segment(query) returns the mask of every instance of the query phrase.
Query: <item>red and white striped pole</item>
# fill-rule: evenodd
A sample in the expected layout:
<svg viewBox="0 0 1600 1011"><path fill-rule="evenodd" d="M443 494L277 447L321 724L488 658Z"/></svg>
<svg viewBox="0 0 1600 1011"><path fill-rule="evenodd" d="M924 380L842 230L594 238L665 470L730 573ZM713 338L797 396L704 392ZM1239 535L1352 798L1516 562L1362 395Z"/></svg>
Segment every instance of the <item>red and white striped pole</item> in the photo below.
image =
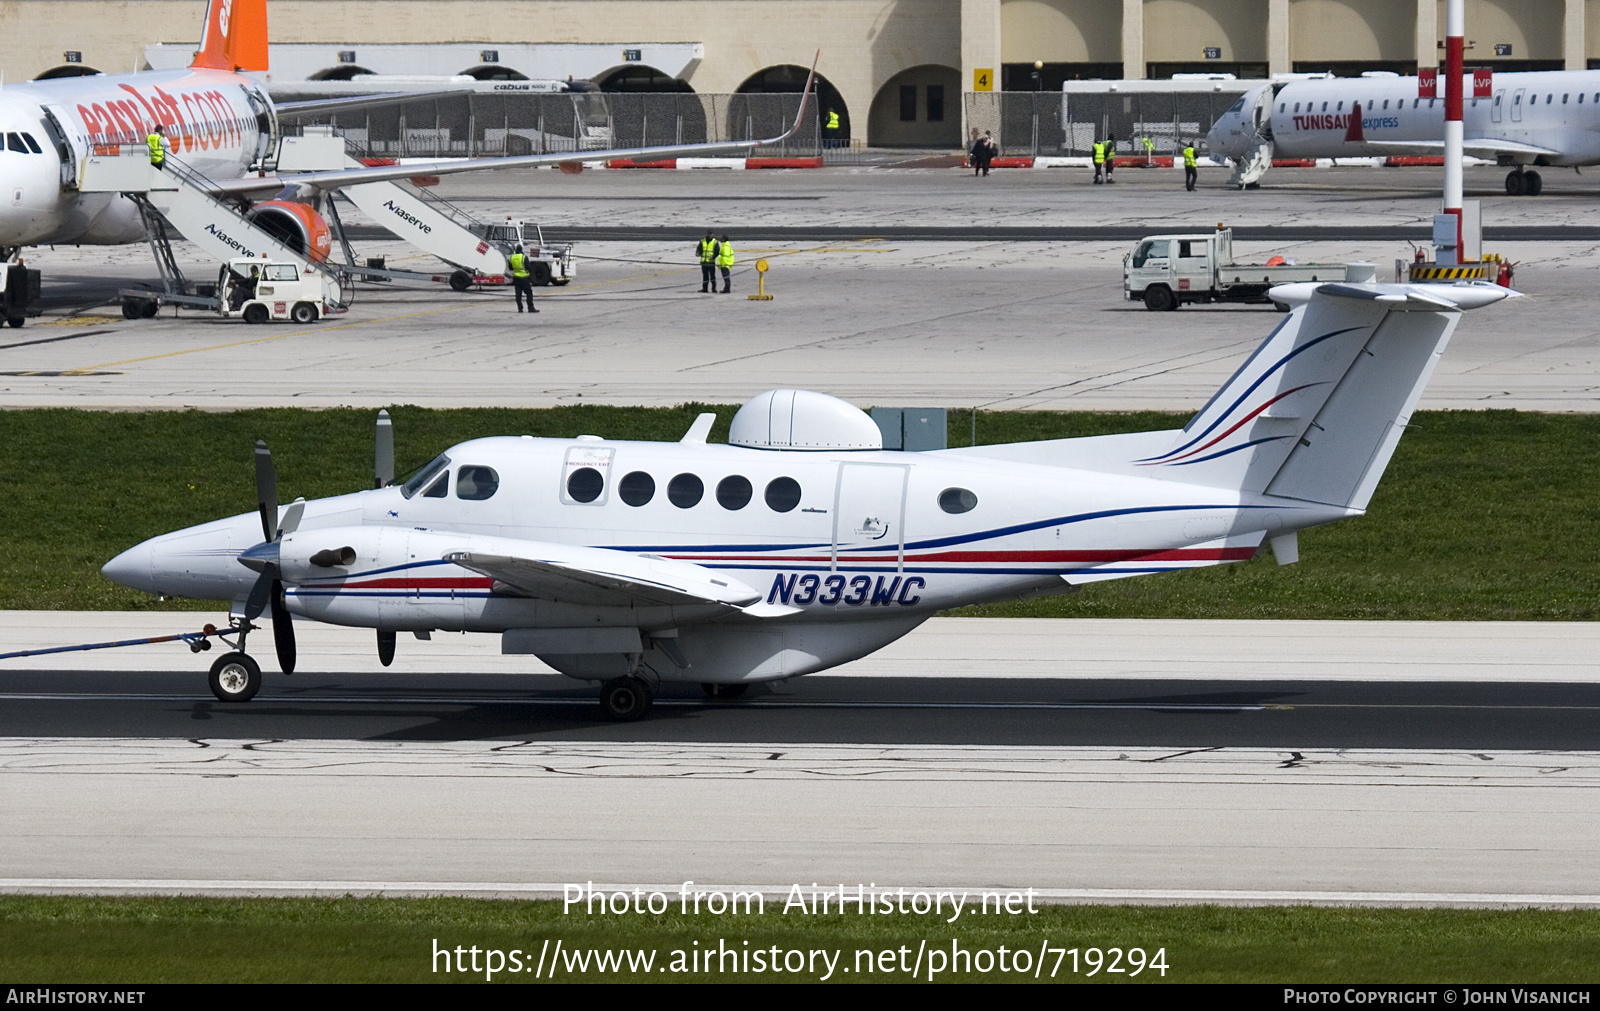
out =
<svg viewBox="0 0 1600 1011"><path fill-rule="evenodd" d="M1464 0L1446 0L1444 162L1443 213L1456 217L1456 261L1460 262L1462 257L1463 159L1464 126L1463 121Z"/></svg>

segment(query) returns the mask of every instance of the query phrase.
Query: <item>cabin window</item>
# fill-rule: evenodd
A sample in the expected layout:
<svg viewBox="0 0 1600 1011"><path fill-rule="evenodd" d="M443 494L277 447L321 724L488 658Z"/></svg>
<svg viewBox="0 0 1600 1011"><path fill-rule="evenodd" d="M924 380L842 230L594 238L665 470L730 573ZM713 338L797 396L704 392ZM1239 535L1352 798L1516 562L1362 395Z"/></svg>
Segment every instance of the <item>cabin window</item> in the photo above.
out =
<svg viewBox="0 0 1600 1011"><path fill-rule="evenodd" d="M1579 93L1577 101L1577 104L1583 104L1584 98L1583 94Z"/></svg>
<svg viewBox="0 0 1600 1011"><path fill-rule="evenodd" d="M630 506L637 507L645 505L653 498L655 491L655 482L649 474L641 471L635 471L627 474L622 478L618 486L618 493L623 502Z"/></svg>
<svg viewBox="0 0 1600 1011"><path fill-rule="evenodd" d="M1390 100L1384 100L1382 108L1386 110L1388 109L1390 104Z"/></svg>
<svg viewBox="0 0 1600 1011"><path fill-rule="evenodd" d="M783 513L791 511L797 506L801 498L801 487L797 481L789 477L778 477L767 484L764 495L767 506L777 512Z"/></svg>
<svg viewBox="0 0 1600 1011"><path fill-rule="evenodd" d="M1321 106L1321 111L1326 112L1328 108L1328 102L1324 101Z"/></svg>
<svg viewBox="0 0 1600 1011"><path fill-rule="evenodd" d="M449 466L450 460L447 455L440 455L418 471L400 487L404 498L409 499L415 495L442 470Z"/></svg>
<svg viewBox="0 0 1600 1011"><path fill-rule="evenodd" d="M724 508L732 511L740 510L750 502L753 492L751 482L743 476L731 475L721 480L716 489L717 502Z"/></svg>
<svg viewBox="0 0 1600 1011"><path fill-rule="evenodd" d="M1565 93L1563 95L1563 104L1568 104L1569 94Z"/></svg>
<svg viewBox="0 0 1600 1011"><path fill-rule="evenodd" d="M1553 94L1547 94L1546 105L1553 104Z"/></svg>
<svg viewBox="0 0 1600 1011"><path fill-rule="evenodd" d="M449 487L448 474L441 474L427 489L423 494L423 498L447 498Z"/></svg>
<svg viewBox="0 0 1600 1011"><path fill-rule="evenodd" d="M1302 103L1298 102L1295 104L1294 111L1296 113L1300 113Z"/></svg>
<svg viewBox="0 0 1600 1011"><path fill-rule="evenodd" d="M493 496L498 488L499 479L496 470L485 466L468 465L460 468L457 473L456 484L456 494L459 499L478 501L485 500Z"/></svg>
<svg viewBox="0 0 1600 1011"><path fill-rule="evenodd" d="M43 153L41 148L31 133L23 132L21 135L23 139L32 153L39 154Z"/></svg>
<svg viewBox="0 0 1600 1011"><path fill-rule="evenodd" d="M19 134L15 132L10 132L6 134L7 144L7 148L11 151L25 154L29 153Z"/></svg>
<svg viewBox="0 0 1600 1011"><path fill-rule="evenodd" d="M1344 103L1343 101L1339 101L1336 107L1336 111L1342 111Z"/></svg>
<svg viewBox="0 0 1600 1011"><path fill-rule="evenodd" d="M704 486L700 478L692 474L683 473L674 477L668 484L668 499L674 506L685 509L693 507L703 498Z"/></svg>
<svg viewBox="0 0 1600 1011"><path fill-rule="evenodd" d="M595 501L604 489L604 478L598 469L591 467L582 467L575 470L568 476L567 491L570 498L579 503L589 503Z"/></svg>
<svg viewBox="0 0 1600 1011"><path fill-rule="evenodd" d="M1286 107L1287 103L1280 103L1280 107L1279 111L1282 113L1286 111Z"/></svg>
<svg viewBox="0 0 1600 1011"><path fill-rule="evenodd" d="M1136 268L1143 267L1150 259L1157 258L1166 259L1170 254L1170 240L1151 240L1141 244L1135 253L1132 264Z"/></svg>
<svg viewBox="0 0 1600 1011"><path fill-rule="evenodd" d="M953 514L961 514L972 510L977 505L977 497L972 491L962 488L949 488L941 492L938 498L938 504L943 511Z"/></svg>

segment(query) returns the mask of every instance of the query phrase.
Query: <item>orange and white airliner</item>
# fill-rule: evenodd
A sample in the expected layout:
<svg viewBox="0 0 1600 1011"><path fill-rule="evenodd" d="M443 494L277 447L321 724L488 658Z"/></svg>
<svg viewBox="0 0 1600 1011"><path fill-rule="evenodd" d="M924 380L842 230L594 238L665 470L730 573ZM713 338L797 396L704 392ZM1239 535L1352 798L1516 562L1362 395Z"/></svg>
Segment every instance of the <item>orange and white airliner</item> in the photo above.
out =
<svg viewBox="0 0 1600 1011"><path fill-rule="evenodd" d="M805 113L804 98L794 126L781 137L741 142L546 154L302 172L275 171L280 135L278 111L312 112L417 98L413 95L287 103L276 108L262 84L244 72L268 70L267 0L208 0L203 44L188 69L54 79L7 85L0 92L0 250L9 260L24 246L51 244L123 244L146 239L140 207L119 192L79 192L85 162L94 155L116 154L129 144L141 148L155 125L162 125L173 157L206 180L213 195L251 202L247 217L318 260L329 247L327 225L319 211L323 198L344 186L464 172L620 158L650 159L748 149L792 136Z"/></svg>

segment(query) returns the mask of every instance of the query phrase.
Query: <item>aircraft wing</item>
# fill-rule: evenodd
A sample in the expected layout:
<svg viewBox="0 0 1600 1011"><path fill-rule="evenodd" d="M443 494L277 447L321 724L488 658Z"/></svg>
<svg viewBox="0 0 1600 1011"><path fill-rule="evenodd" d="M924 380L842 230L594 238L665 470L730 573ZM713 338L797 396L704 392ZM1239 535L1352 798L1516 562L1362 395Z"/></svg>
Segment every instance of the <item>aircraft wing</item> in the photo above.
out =
<svg viewBox="0 0 1600 1011"><path fill-rule="evenodd" d="M448 553L444 560L496 580L496 588L534 597L600 606L720 604L740 610L761 600L762 593L744 583L693 563L612 549L581 547L526 541L516 543L517 554L508 553L505 541L498 545L502 553L472 550Z"/></svg>
<svg viewBox="0 0 1600 1011"><path fill-rule="evenodd" d="M455 89L420 92L398 92L274 103L275 111L280 118L297 118L314 115L323 115L453 96L472 93L466 89Z"/></svg>
<svg viewBox="0 0 1600 1011"><path fill-rule="evenodd" d="M1546 156L1560 157L1564 153L1556 150L1509 140L1490 138L1466 138L1463 142L1464 154L1492 159L1499 154ZM1380 141L1366 140L1363 145L1380 153L1427 155L1442 154L1444 150L1444 141Z"/></svg>
<svg viewBox="0 0 1600 1011"><path fill-rule="evenodd" d="M422 176L440 176L468 172L551 166L588 161L621 159L652 161L689 156L703 156L744 151L757 147L781 143L794 135L802 125L815 77L815 61L794 122L783 134L765 139L603 150L559 152L520 156L444 160L352 169L279 174L214 181L214 193L238 195L308 188L330 191L353 185L400 180Z"/></svg>

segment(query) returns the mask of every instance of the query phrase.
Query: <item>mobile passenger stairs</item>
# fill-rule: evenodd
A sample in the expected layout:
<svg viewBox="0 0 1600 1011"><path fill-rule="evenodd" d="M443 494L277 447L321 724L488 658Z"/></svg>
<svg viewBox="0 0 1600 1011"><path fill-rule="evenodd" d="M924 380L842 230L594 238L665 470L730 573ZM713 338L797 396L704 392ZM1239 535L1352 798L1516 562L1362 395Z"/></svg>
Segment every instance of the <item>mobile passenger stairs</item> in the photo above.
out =
<svg viewBox="0 0 1600 1011"><path fill-rule="evenodd" d="M343 187L339 193L375 222L399 238L450 265L448 273L389 268L380 257L360 263L348 239L334 199L327 200L325 210L344 257L346 271L356 280L379 281L404 280L446 282L457 292L484 285L509 284L509 257L520 243L524 248L533 285L568 285L576 274L572 244L547 244L538 225L508 217L504 222L486 222L444 199L394 182L375 182ZM277 163L279 172L308 172L370 167L347 154L344 141L327 126L307 126L301 135L282 138Z"/></svg>
<svg viewBox="0 0 1600 1011"><path fill-rule="evenodd" d="M120 292L127 318L154 317L163 304L211 311L226 316L241 315L250 323L278 317L303 322L348 310L353 294L347 276L291 246L247 218L204 176L169 154L160 170L150 164L145 148L124 145L120 154L94 155L85 160L79 186L82 192L119 192L134 201L142 211L150 244L162 279L161 291L126 289ZM191 283L178 265L171 246L169 226L224 264L217 284ZM251 292L251 299L225 299L231 269L237 277L245 271L276 279L283 291L275 294L270 286Z"/></svg>

